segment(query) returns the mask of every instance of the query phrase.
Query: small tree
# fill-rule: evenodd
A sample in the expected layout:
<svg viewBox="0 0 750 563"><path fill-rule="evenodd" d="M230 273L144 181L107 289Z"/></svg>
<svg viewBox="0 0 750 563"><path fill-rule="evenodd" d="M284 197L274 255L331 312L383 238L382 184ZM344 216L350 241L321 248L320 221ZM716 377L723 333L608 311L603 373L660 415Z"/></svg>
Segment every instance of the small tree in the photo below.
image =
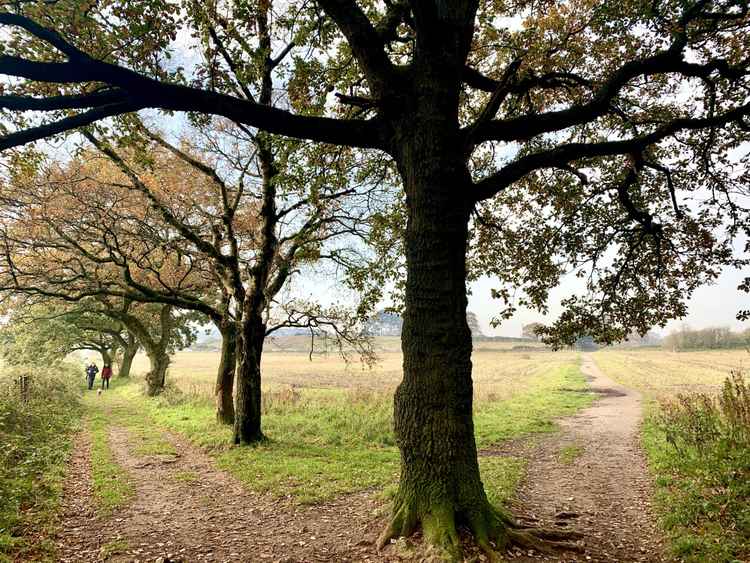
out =
<svg viewBox="0 0 750 563"><path fill-rule="evenodd" d="M534 340L541 340L541 335L540 331L544 328L544 324L537 322L533 322L522 326L521 337Z"/></svg>

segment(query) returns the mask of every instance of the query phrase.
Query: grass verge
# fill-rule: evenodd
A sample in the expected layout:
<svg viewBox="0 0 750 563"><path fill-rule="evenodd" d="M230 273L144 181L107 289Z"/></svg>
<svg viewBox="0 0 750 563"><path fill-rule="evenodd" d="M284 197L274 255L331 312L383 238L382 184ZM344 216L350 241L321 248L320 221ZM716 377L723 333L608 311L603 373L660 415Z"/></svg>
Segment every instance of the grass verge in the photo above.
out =
<svg viewBox="0 0 750 563"><path fill-rule="evenodd" d="M750 560L750 390L745 382L733 377L727 380L727 375L747 361L747 353L739 351L671 352L660 350L644 350L630 351L609 350L597 352L596 361L600 368L620 383L640 390L648 400L642 432L642 441L656 485L656 507L676 559L689 563L732 563Z"/></svg>
<svg viewBox="0 0 750 563"><path fill-rule="evenodd" d="M750 387L737 374L728 380L719 396L696 393L680 396L675 400L651 406L643 431L644 443L652 469L656 477L657 501L663 524L669 535L674 553L682 561L689 563L731 563L750 560Z"/></svg>
<svg viewBox="0 0 750 563"><path fill-rule="evenodd" d="M47 373L40 370L32 374L27 401L20 400L20 391L16 380L22 373L7 369L0 378L0 483L0 561L24 560L54 561L54 546L46 539L55 525L65 471L74 432L79 428L81 414L78 385L80 378L71 368L63 366Z"/></svg>
<svg viewBox="0 0 750 563"><path fill-rule="evenodd" d="M91 475L94 501L98 510L103 514L108 514L127 503L133 496L134 490L124 469L115 462L113 453L109 443L108 432L108 417L97 409L93 411L89 417L88 426L91 439Z"/></svg>

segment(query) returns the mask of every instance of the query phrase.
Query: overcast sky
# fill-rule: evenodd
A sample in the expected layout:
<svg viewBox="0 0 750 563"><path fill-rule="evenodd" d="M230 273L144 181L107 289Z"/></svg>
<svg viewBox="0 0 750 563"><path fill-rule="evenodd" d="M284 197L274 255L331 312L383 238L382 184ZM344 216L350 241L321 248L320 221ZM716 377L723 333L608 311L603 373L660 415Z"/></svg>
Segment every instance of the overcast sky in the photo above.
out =
<svg viewBox="0 0 750 563"><path fill-rule="evenodd" d="M689 313L686 319L670 322L665 329L656 328L656 332L665 334L684 323L693 328L703 328L711 326L728 326L735 330L739 330L750 327L750 323L742 323L736 320L737 310L750 308L750 295L736 289L745 276L739 270L726 270L714 285L702 287L695 293L689 303ZM501 308L501 303L490 298L490 290L493 286L491 280L486 279L472 285L472 294L469 298L469 310L475 312L486 335L520 336L522 325L535 321L544 322L545 318L533 311L519 310L514 317L495 329L490 328L490 321ZM561 300L571 294L575 288L571 285L564 284L551 293L549 321L556 318L562 310L559 304Z"/></svg>

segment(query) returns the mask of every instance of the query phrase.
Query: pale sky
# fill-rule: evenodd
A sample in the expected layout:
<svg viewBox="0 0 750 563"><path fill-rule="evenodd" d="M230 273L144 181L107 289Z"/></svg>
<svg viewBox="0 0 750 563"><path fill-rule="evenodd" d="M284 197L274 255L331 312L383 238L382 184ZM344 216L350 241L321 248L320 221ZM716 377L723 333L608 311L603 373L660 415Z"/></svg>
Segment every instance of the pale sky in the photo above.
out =
<svg viewBox="0 0 750 563"><path fill-rule="evenodd" d="M750 308L750 295L736 289L745 276L740 271L727 269L713 285L703 287L696 291L689 303L689 314L683 319L669 323L665 329L656 328L655 331L665 335L672 330L678 328L684 323L695 329L713 326L728 326L735 330L742 330L750 327L750 323L736 321L737 310ZM472 294L469 298L469 310L477 315L484 334L515 337L520 335L522 325L532 322L545 322L545 318L535 311L519 310L513 318L506 321L496 329L490 328L490 319L501 309L501 303L490 298L490 290L493 286L492 280L484 279L472 285ZM548 320L556 318L562 310L558 303L570 294L574 288L563 284L551 293L549 304L550 314Z"/></svg>

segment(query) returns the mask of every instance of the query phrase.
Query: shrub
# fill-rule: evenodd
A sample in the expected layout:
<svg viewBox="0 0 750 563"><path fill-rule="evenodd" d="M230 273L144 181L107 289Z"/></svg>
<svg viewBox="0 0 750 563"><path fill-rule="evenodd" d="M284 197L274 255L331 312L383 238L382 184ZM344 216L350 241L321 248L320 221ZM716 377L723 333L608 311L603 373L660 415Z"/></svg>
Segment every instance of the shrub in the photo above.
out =
<svg viewBox="0 0 750 563"><path fill-rule="evenodd" d="M665 521L668 528L672 530L679 555L689 561L731 561L750 557L750 387L741 372L734 372L726 379L720 394L713 396L702 393L683 394L671 401L662 403L661 413L656 417L656 426L661 432L670 450L656 454L660 485L665 487L669 509Z"/></svg>
<svg viewBox="0 0 750 563"><path fill-rule="evenodd" d="M26 527L38 528L47 524L59 497L71 433L76 427L80 415L79 404L82 377L78 370L67 366L61 366L47 372L38 370L30 374L27 400L22 400L18 380L20 375L29 375L29 370L5 369L0 376L0 470L0 555L23 548L22 538Z"/></svg>

